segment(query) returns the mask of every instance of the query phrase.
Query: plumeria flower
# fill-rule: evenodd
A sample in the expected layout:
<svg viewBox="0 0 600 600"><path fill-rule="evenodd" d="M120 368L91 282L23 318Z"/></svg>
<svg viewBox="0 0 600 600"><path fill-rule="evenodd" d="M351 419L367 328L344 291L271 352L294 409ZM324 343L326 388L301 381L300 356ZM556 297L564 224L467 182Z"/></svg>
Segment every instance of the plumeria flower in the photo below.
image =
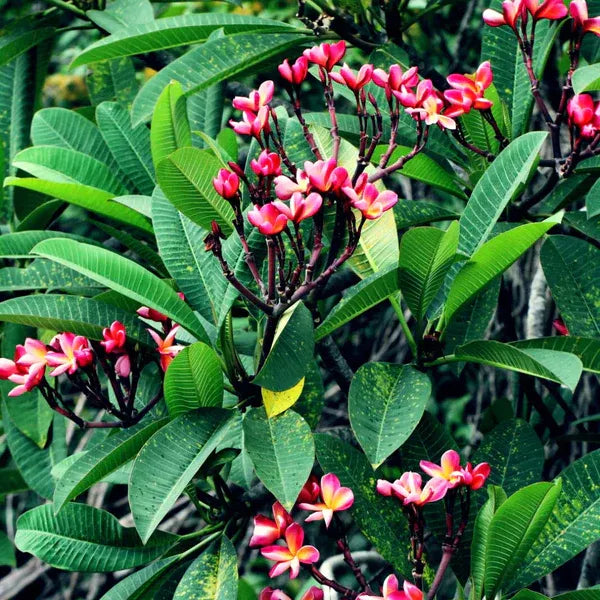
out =
<svg viewBox="0 0 600 600"><path fill-rule="evenodd" d="M493 75L489 61L485 61L478 68L474 75L451 74L446 78L452 89L444 92L444 97L452 105L451 109L445 111L446 116L454 117L468 112L473 108L477 110L483 110L490 109L493 105L492 101L484 98L485 91L491 84L493 80Z"/></svg>
<svg viewBox="0 0 600 600"><path fill-rule="evenodd" d="M304 50L303 54L309 61L322 67L329 71L342 59L346 50L345 40L342 40L334 44L324 43L309 49Z"/></svg>
<svg viewBox="0 0 600 600"><path fill-rule="evenodd" d="M35 363L28 367L24 368L16 369L14 373L5 378L17 385L8 394L9 397L16 397L30 391L39 385L45 375L46 363Z"/></svg>
<svg viewBox="0 0 600 600"><path fill-rule="evenodd" d="M283 536L288 526L293 523L292 517L279 502L275 502L272 507L273 520L261 515L257 515L254 519L254 531L251 539L249 543L250 547L258 547L272 544Z"/></svg>
<svg viewBox="0 0 600 600"><path fill-rule="evenodd" d="M304 168L312 187L322 192L339 191L343 186L348 185L350 181L347 170L343 167L337 166L337 161L333 157L327 160L318 160L315 162L305 161Z"/></svg>
<svg viewBox="0 0 600 600"><path fill-rule="evenodd" d="M483 13L483 19L486 24L493 27L508 25L510 27L514 30L516 30L516 23L518 19L524 12L523 0L504 0L501 13L492 9L486 9Z"/></svg>
<svg viewBox="0 0 600 600"><path fill-rule="evenodd" d="M308 61L307 56L300 56L291 66L287 58L283 63L278 66L278 70L282 78L295 85L301 84L306 78L308 71Z"/></svg>
<svg viewBox="0 0 600 600"><path fill-rule="evenodd" d="M570 125L578 127L583 138L590 138L594 136L600 128L600 102L595 105L591 95L587 94L577 94L569 100L567 107L567 112Z"/></svg>
<svg viewBox="0 0 600 600"><path fill-rule="evenodd" d="M319 497L320 493L320 488L318 479L315 475L311 474L309 478L303 487L297 499L297 503L312 503L316 502Z"/></svg>
<svg viewBox="0 0 600 600"><path fill-rule="evenodd" d="M373 69L372 81L381 88L399 91L403 87L412 88L418 84L418 67L411 67L404 73L399 64L394 64L389 67L388 73L382 69Z"/></svg>
<svg viewBox="0 0 600 600"><path fill-rule="evenodd" d="M122 354L115 363L115 370L118 376L124 378L130 377L131 369L131 363L130 358L128 354Z"/></svg>
<svg viewBox="0 0 600 600"><path fill-rule="evenodd" d="M491 470L488 463L480 463L474 468L469 461L465 467L461 469L461 483L473 490L478 490L484 485Z"/></svg>
<svg viewBox="0 0 600 600"><path fill-rule="evenodd" d="M374 68L372 64L366 64L361 67L356 75L349 66L345 62L343 66L340 70L339 73L335 72L330 73L331 78L338 83L346 85L352 91L357 92L370 82Z"/></svg>
<svg viewBox="0 0 600 600"><path fill-rule="evenodd" d="M543 0L540 5L539 0L524 0L527 9L534 20L548 19L549 20L558 20L563 18L567 15L568 11L567 7L564 4L563 0Z"/></svg>
<svg viewBox="0 0 600 600"><path fill-rule="evenodd" d="M267 588L263 589L259 596L259 600L291 600L291 598L281 590L275 590L268 586ZM324 594L323 590L313 585L301 598L300 600L323 600Z"/></svg>
<svg viewBox="0 0 600 600"><path fill-rule="evenodd" d="M267 134L270 130L269 121L269 116L270 112L269 107L264 106L255 114L254 112L244 111L242 117L242 121L237 121L230 120L229 122L234 131L241 135L251 135L259 139L261 134L264 130Z"/></svg>
<svg viewBox="0 0 600 600"><path fill-rule="evenodd" d="M109 328L103 328L103 339L100 343L104 348L107 353L118 353L122 351L126 342L126 330L123 324L118 321L114 321Z"/></svg>
<svg viewBox="0 0 600 600"><path fill-rule="evenodd" d="M261 554L269 560L275 561L275 564L269 572L269 576L272 578L280 575L289 569L290 571L290 578L293 579L298 576L301 564L312 564L319 560L319 551L313 546L307 545L303 545L304 539L304 532L301 526L296 523L292 523L287 529L285 533L286 546L273 545L265 547L261 550Z"/></svg>
<svg viewBox="0 0 600 600"><path fill-rule="evenodd" d="M399 590L399 583L397 577L394 575L389 575L385 580L382 587L383 596L376 596L363 593L358 596L357 600L422 600L423 594L421 590L416 586L407 581L404 581L403 590Z"/></svg>
<svg viewBox="0 0 600 600"><path fill-rule="evenodd" d="M213 179L213 186L219 195L226 199L230 199L236 196L239 190L239 186L240 184L238 175L226 169L220 169L217 177Z"/></svg>
<svg viewBox="0 0 600 600"><path fill-rule="evenodd" d="M588 32L594 33L595 35L600 36L600 16L589 18L586 0L572 0L569 7L569 11L570 15L573 19L573 30L581 36Z"/></svg>
<svg viewBox="0 0 600 600"><path fill-rule="evenodd" d="M349 509L352 505L354 501L353 491L349 488L341 486L339 479L335 474L330 473L323 476L321 479L320 491L322 502L308 503L300 503L299 508L303 510L314 511L310 516L306 518L306 522L320 520L324 520L327 528L330 525L334 512L343 511Z"/></svg>
<svg viewBox="0 0 600 600"><path fill-rule="evenodd" d="M282 201L274 201L273 204L281 213L285 214L287 218L295 223L298 223L307 218L314 216L320 210L323 201L321 196L315 192L311 193L306 197L299 192L295 192L292 196L290 200L289 206Z"/></svg>
<svg viewBox="0 0 600 600"><path fill-rule="evenodd" d="M163 323L169 320L168 316L163 314L156 310L145 306L142 306L136 311L138 315L144 318L154 321ZM177 292L180 299L185 301L185 296L182 292Z"/></svg>
<svg viewBox="0 0 600 600"><path fill-rule="evenodd" d="M258 159L251 159L251 167L254 173L259 176L274 176L281 175L281 159L278 153L268 151L265 149L259 155Z"/></svg>
<svg viewBox="0 0 600 600"><path fill-rule="evenodd" d="M404 505L413 504L418 506L437 501L444 497L449 486L446 480L436 478L429 480L423 488L422 485L422 478L418 473L410 472L405 472L400 478L392 483L384 480L378 480L377 485L377 492L384 496L394 496L403 502Z"/></svg>
<svg viewBox="0 0 600 600"><path fill-rule="evenodd" d="M175 337L180 325L174 325L163 340L158 333L151 329L147 329L157 345L157 349L160 355L160 364L163 371L165 372L172 361L179 352L184 349L184 346L175 344Z"/></svg>
<svg viewBox="0 0 600 600"><path fill-rule="evenodd" d="M398 202L398 197L395 192L388 190L380 192L374 184L368 182L368 177L367 173L363 173L359 177L355 187L349 186L343 188L344 194L349 198L351 206L359 210L365 218L371 220L379 218L383 213L393 207Z"/></svg>
<svg viewBox="0 0 600 600"><path fill-rule="evenodd" d="M559 335L563 336L567 336L569 335L569 331L566 325L562 319L558 318L553 321L553 326Z"/></svg>
<svg viewBox="0 0 600 600"><path fill-rule="evenodd" d="M261 108L266 107L273 97L274 93L274 84L272 80L267 80L260 85L258 90L253 90L248 97L235 96L232 102L233 107L239 110L257 113Z"/></svg>
<svg viewBox="0 0 600 600"><path fill-rule="evenodd" d="M271 202L262 206L255 205L253 210L248 211L247 216L250 223L254 226L264 235L275 235L281 232L287 225L288 217L284 214Z"/></svg>
<svg viewBox="0 0 600 600"><path fill-rule="evenodd" d="M46 355L46 360L48 365L55 368L50 373L51 376L57 376L63 373L74 374L78 368L88 366L93 360L93 352L87 338L69 332L65 332L54 337L50 344L57 351L49 351Z"/></svg>
<svg viewBox="0 0 600 600"><path fill-rule="evenodd" d="M42 342L32 338L26 338L23 345L18 345L16 349L16 363L24 367L29 367L37 363L47 364L48 347Z"/></svg>
<svg viewBox="0 0 600 600"><path fill-rule="evenodd" d="M291 198L294 193L305 193L309 190L310 184L309 178L305 171L298 170L295 176L295 180L283 175L278 176L274 179L275 187L275 193L278 198L282 200L287 200Z"/></svg>
<svg viewBox="0 0 600 600"><path fill-rule="evenodd" d="M454 488L463 485L467 485L473 489L478 489L482 486L490 471L490 466L486 463L481 463L473 469L469 462L464 470L460 463L460 456L455 450L448 450L442 456L440 465L427 461L420 461L420 466L423 471L435 479L443 480L447 482L449 488ZM476 475L477 477L477 482L482 484L477 487L472 487L471 483ZM480 476L484 476L482 482Z"/></svg>
<svg viewBox="0 0 600 600"><path fill-rule="evenodd" d="M433 87L433 82L429 79L424 79L417 85L416 92L404 85L400 87L400 90L393 90L393 94L405 108L420 108L427 97L434 96L436 93Z"/></svg>
<svg viewBox="0 0 600 600"><path fill-rule="evenodd" d="M415 117L425 121L427 126L436 125L441 129L456 129L456 122L450 117L439 112L443 109L443 104L441 100L435 96L431 95L424 100L420 108L410 108L406 109L408 113Z"/></svg>

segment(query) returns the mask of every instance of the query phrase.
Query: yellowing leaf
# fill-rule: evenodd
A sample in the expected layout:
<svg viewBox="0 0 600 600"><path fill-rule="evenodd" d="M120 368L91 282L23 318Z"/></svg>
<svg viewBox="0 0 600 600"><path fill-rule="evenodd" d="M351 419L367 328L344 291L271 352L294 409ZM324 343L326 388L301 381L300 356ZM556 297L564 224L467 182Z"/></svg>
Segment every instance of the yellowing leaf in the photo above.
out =
<svg viewBox="0 0 600 600"><path fill-rule="evenodd" d="M262 397L268 418L271 418L283 412L294 405L299 398L303 390L305 379L304 377L292 387L286 390L280 392L269 390L265 388L261 388Z"/></svg>

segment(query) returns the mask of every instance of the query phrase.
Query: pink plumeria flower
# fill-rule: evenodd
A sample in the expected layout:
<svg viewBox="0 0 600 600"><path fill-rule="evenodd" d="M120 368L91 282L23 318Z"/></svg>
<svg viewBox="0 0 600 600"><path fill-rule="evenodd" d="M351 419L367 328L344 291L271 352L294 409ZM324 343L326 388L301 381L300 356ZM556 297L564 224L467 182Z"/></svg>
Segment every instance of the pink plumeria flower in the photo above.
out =
<svg viewBox="0 0 600 600"><path fill-rule="evenodd" d="M174 325L163 340L158 333L151 329L147 329L157 345L157 349L160 355L160 364L164 373L172 361L178 353L184 349L184 346L175 344L175 337L180 325Z"/></svg>
<svg viewBox="0 0 600 600"><path fill-rule="evenodd" d="M288 217L284 214L271 202L262 206L255 205L253 210L248 211L247 216L250 223L254 226L264 235L275 235L284 230L287 225Z"/></svg>
<svg viewBox="0 0 600 600"><path fill-rule="evenodd" d="M364 173L359 176L357 183L354 187L350 186L344 187L342 190L349 199L352 207L360 211L363 216L367 219L372 220L379 218L383 213L393 207L398 201L397 193L387 190L380 192L374 184L368 182L368 174Z"/></svg>
<svg viewBox="0 0 600 600"><path fill-rule="evenodd" d="M588 14L588 9L586 0L572 0L569 7L569 11L570 15L573 19L573 30L582 36L588 32L593 33L598 36L600 36L600 16L590 18Z"/></svg>
<svg viewBox="0 0 600 600"><path fill-rule="evenodd" d="M468 462L465 467L461 469L461 483L474 491L480 489L485 483L490 473L491 469L488 463L481 463L474 467Z"/></svg>
<svg viewBox="0 0 600 600"><path fill-rule="evenodd" d="M304 50L303 54L309 61L322 67L329 71L342 59L345 53L346 49L345 41L342 40L334 44L324 43L309 49Z"/></svg>
<svg viewBox="0 0 600 600"><path fill-rule="evenodd" d="M260 85L258 90L253 90L248 97L235 96L232 102L233 107L239 110L257 113L262 108L268 105L272 100L274 93L274 84L272 80L267 80Z"/></svg>
<svg viewBox="0 0 600 600"><path fill-rule="evenodd" d="M433 82L429 79L423 79L418 85L415 91L406 86L401 86L400 90L393 90L392 92L395 97L400 101L401 105L407 108L419 108L427 98L431 96L435 97L436 93L433 87Z"/></svg>
<svg viewBox="0 0 600 600"><path fill-rule="evenodd" d="M75 373L78 368L88 366L93 360L93 352L87 338L68 332L59 334L51 341L50 345L61 351L51 351L46 354L47 365L55 368L50 372L50 376L57 376L66 372L71 375Z"/></svg>
<svg viewBox="0 0 600 600"><path fill-rule="evenodd" d="M416 586L407 581L404 581L403 590L399 590L399 583L397 577L394 575L389 575L385 580L382 589L383 596L376 596L363 593L358 596L357 600L423 600L423 592Z"/></svg>
<svg viewBox="0 0 600 600"><path fill-rule="evenodd" d="M29 367L37 363L47 364L48 347L42 342L32 338L26 338L23 345L17 346L16 350L17 358L16 360L17 364L25 367Z"/></svg>
<svg viewBox="0 0 600 600"><path fill-rule="evenodd" d="M126 342L126 330L123 324L118 321L114 321L109 328L103 328L103 339L100 343L104 348L107 353L118 353L122 352Z"/></svg>
<svg viewBox="0 0 600 600"><path fill-rule="evenodd" d="M308 59L304 56L300 56L291 66L287 58L283 63L278 66L278 70L282 78L294 85L300 85L306 78L308 71Z"/></svg>
<svg viewBox="0 0 600 600"><path fill-rule="evenodd" d="M15 350L14 356L14 360L0 358L0 379L10 381L17 384L8 394L11 397L18 396L30 391L38 385L44 376L47 362L46 360L47 348L41 341L30 338L26 338L24 345L18 345Z"/></svg>
<svg viewBox="0 0 600 600"><path fill-rule="evenodd" d="M543 0L541 4L540 4L539 0L524 0L525 5L534 20L548 19L549 20L558 20L564 18L568 13L568 9L564 4L563 0Z"/></svg>
<svg viewBox="0 0 600 600"><path fill-rule="evenodd" d="M478 68L475 74L471 75L452 74L447 77L447 81L453 89L444 92L445 99L453 105L452 112L448 110L445 111L446 116L454 117L468 112L473 108L477 110L483 110L490 109L493 105L492 101L484 98L485 91L491 84L493 80L493 75L490 62L485 60Z"/></svg>
<svg viewBox="0 0 600 600"><path fill-rule="evenodd" d="M239 190L239 184L240 186L239 178L237 174L226 169L220 169L217 177L213 179L213 185L217 193L225 199L230 199L236 196Z"/></svg>
<svg viewBox="0 0 600 600"><path fill-rule="evenodd" d="M336 161L333 157L327 160L318 160L315 162L305 161L304 168L312 187L322 192L335 192L341 190L342 186L349 185L350 181L347 170L343 167L338 166Z"/></svg>
<svg viewBox="0 0 600 600"><path fill-rule="evenodd" d="M357 92L370 82L374 68L372 64L366 64L361 67L356 75L349 66L345 62L343 66L340 70L339 73L335 72L330 73L331 78L338 83L345 85L352 91Z"/></svg>
<svg viewBox="0 0 600 600"><path fill-rule="evenodd" d="M381 495L389 497L393 495L400 500L406 505L413 504L418 506L437 501L444 497L448 488L448 484L446 480L434 478L428 481L424 487L422 487L422 478L418 473L410 472L405 472L401 477L392 483L385 480L378 480L377 485L377 490Z"/></svg>
<svg viewBox="0 0 600 600"><path fill-rule="evenodd" d="M46 363L37 362L26 368L26 370L21 369L17 370L6 378L13 383L17 384L8 394L9 397L14 397L19 396L34 389L42 380L44 376L46 368Z"/></svg>
<svg viewBox="0 0 600 600"><path fill-rule="evenodd" d="M254 173L259 176L265 176L263 177L281 175L281 158L277 153L269 151L265 149L259 155L258 159L251 159L251 167Z"/></svg>
<svg viewBox="0 0 600 600"><path fill-rule="evenodd" d="M399 91L402 86L412 88L418 84L418 67L411 67L404 73L399 64L394 64L389 67L388 73L382 69L374 69L372 75L372 81L381 88Z"/></svg>
<svg viewBox="0 0 600 600"><path fill-rule="evenodd" d="M440 465L424 460L420 461L420 467L424 472L432 477L449 481L450 487L454 487L460 483L461 459L459 454L454 450L448 450L441 455Z"/></svg>
<svg viewBox="0 0 600 600"><path fill-rule="evenodd" d="M15 361L8 359L4 358L0 358L0 380L8 380L9 377L19 372Z"/></svg>
<svg viewBox="0 0 600 600"><path fill-rule="evenodd" d="M289 206L280 200L273 202L273 205L290 220L297 224L303 220L312 217L320 210L323 201L321 196L315 192L310 193L306 198L301 192L296 192L292 195Z"/></svg>
<svg viewBox="0 0 600 600"><path fill-rule="evenodd" d="M570 125L578 127L583 137L589 138L594 136L596 132L600 127L600 102L595 106L591 94L577 94L568 101L567 110Z"/></svg>
<svg viewBox="0 0 600 600"><path fill-rule="evenodd" d="M292 517L279 502L275 502L272 507L273 518L272 520L262 515L257 515L254 519L254 529L252 537L249 543L250 547L258 547L272 544L283 536L288 526L293 523Z"/></svg>
<svg viewBox="0 0 600 600"><path fill-rule="evenodd" d="M304 194L309 190L310 182L308 175L303 170L298 170L295 176L295 180L283 175L278 176L274 179L275 187L275 193L278 198L282 200L287 200L291 198L293 194L298 192Z"/></svg>
<svg viewBox="0 0 600 600"><path fill-rule="evenodd" d="M313 546L307 545L303 545L304 539L304 532L301 526L295 522L286 529L285 536L286 546L273 545L265 547L261 550L261 554L269 560L275 561L275 564L268 573L271 578L277 577L289 569L290 571L290 579L294 579L298 576L301 564L312 564L319 560L319 551Z"/></svg>
<svg viewBox="0 0 600 600"><path fill-rule="evenodd" d="M320 520L324 520L326 527L328 528L332 520L334 512L343 511L348 509L354 504L354 496L352 490L349 488L341 486L339 479L334 473L325 474L321 479L320 491L322 502L310 503L300 503L299 508L303 510L314 511L310 516L306 518L306 522Z"/></svg>
<svg viewBox="0 0 600 600"><path fill-rule="evenodd" d="M267 134L270 130L269 121L270 110L268 106L263 106L256 114L249 111L244 111L242 117L242 121L237 121L230 120L229 122L234 131L241 135L251 135L259 139L261 134L264 130Z"/></svg>
<svg viewBox="0 0 600 600"><path fill-rule="evenodd" d="M408 113L415 117L425 121L427 126L436 125L441 129L456 129L456 122L450 117L441 113L444 104L436 97L432 95L427 97L423 102L421 108L410 108L406 109Z"/></svg>
<svg viewBox="0 0 600 600"><path fill-rule="evenodd" d="M115 363L115 370L118 376L124 378L130 377L131 369L131 363L130 358L128 354L122 354Z"/></svg>
<svg viewBox="0 0 600 600"><path fill-rule="evenodd" d="M520 16L525 16L524 9L523 0L505 0L502 4L502 13L492 9L486 9L483 13L483 19L486 24L493 27L508 25L510 27L514 30L516 30L516 22Z"/></svg>
<svg viewBox="0 0 600 600"><path fill-rule="evenodd" d="M136 311L138 315L149 320L163 323L169 320L167 316L154 309L144 306L142 306ZM178 294L181 300L185 301L185 295L179 291Z"/></svg>
<svg viewBox="0 0 600 600"><path fill-rule="evenodd" d="M303 487L297 499L297 503L315 503L320 495L320 490L319 481L317 477L312 473L309 478Z"/></svg>

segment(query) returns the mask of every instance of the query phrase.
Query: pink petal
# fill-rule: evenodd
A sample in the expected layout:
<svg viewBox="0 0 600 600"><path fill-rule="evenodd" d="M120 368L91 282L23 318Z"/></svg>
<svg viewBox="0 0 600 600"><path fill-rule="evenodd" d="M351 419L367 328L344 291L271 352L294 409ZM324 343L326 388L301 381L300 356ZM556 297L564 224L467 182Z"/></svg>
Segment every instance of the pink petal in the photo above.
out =
<svg viewBox="0 0 600 600"><path fill-rule="evenodd" d="M261 549L261 555L268 559L279 562L287 561L291 560L293 556L287 548L283 546L271 545L273 546L267 546Z"/></svg>
<svg viewBox="0 0 600 600"><path fill-rule="evenodd" d="M318 561L320 556L319 551L315 547L310 545L306 545L299 549L297 556L299 561L303 563L308 564L313 563Z"/></svg>
<svg viewBox="0 0 600 600"><path fill-rule="evenodd" d="M334 494L332 501L331 508L337 511L341 511L349 509L352 505L354 501L354 497L353 493L351 489L346 487L340 487Z"/></svg>
<svg viewBox="0 0 600 600"><path fill-rule="evenodd" d="M285 537L289 550L292 555L295 555L298 550L302 545L304 540L304 532L301 526L296 523L292 523L287 529L285 533Z"/></svg>
<svg viewBox="0 0 600 600"><path fill-rule="evenodd" d="M331 507L335 492L340 488L340 481L338 477L332 473L324 475L321 479L321 492L323 500L325 505Z"/></svg>

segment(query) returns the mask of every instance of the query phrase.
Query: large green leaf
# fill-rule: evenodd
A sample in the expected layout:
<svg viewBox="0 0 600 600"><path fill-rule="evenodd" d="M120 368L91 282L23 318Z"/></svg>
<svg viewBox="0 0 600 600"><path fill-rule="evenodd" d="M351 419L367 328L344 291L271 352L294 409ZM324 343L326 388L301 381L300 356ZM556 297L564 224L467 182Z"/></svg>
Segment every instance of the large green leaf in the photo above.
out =
<svg viewBox="0 0 600 600"><path fill-rule="evenodd" d="M135 459L131 476L129 490L129 500L136 528L145 543L203 464L222 440L232 423L231 413L225 409L202 408L179 416L155 433L145 444Z"/></svg>
<svg viewBox="0 0 600 600"><path fill-rule="evenodd" d="M540 481L544 460L544 452L542 444L532 427L525 421L518 419L511 419L501 423L485 436L481 445L473 456L473 463L486 462L491 466L491 471L486 483L499 486L509 495L515 492L521 487Z"/></svg>
<svg viewBox="0 0 600 600"><path fill-rule="evenodd" d="M2 35L0 38L0 66L4 66L11 61L31 48L54 36L56 30L52 25L49 19L36 19L32 17L26 17L4 25Z"/></svg>
<svg viewBox="0 0 600 600"><path fill-rule="evenodd" d="M123 528L114 516L107 512L84 504L70 503L65 506L61 512L55 515L51 503L37 507L20 516L17 522L16 545L19 550L33 554L48 564L61 569L82 572L107 572L132 568L151 561L163 555L177 540L176 536L163 532L158 532L143 545L134 528Z"/></svg>
<svg viewBox="0 0 600 600"><path fill-rule="evenodd" d="M55 331L68 331L98 340L102 340L102 329L117 320L125 325L128 338L138 341L147 346L154 345L143 324L137 317L115 306L89 298L64 295L45 294L19 297L10 299L0 303L0 320L13 323L18 323Z"/></svg>
<svg viewBox="0 0 600 600"><path fill-rule="evenodd" d="M16 558L13 546L10 540L4 531L0 531L0 566L16 567Z"/></svg>
<svg viewBox="0 0 600 600"><path fill-rule="evenodd" d="M205 600L238 600L238 583L237 554L231 542L224 535L219 544L214 544L197 558L187 569L176 590L173 600L187 600L194 598Z"/></svg>
<svg viewBox="0 0 600 600"><path fill-rule="evenodd" d="M457 348L454 355L455 360L479 363L515 371L551 380L566 386L573 391L579 380L582 370L582 364L578 357L570 353L552 350L532 348L528 349L519 349L513 346L496 341L488 340L470 342Z"/></svg>
<svg viewBox="0 0 600 600"><path fill-rule="evenodd" d="M374 472L363 453L338 438L325 434L316 434L315 439L318 460L324 472L333 472L339 477L342 485L350 487L354 494L354 503L351 510L353 519L366 538L371 542L384 559L392 565L398 574L408 578L412 570L412 566L408 558L408 530L407 523L394 499L384 497L377 493L376 488L378 473Z"/></svg>
<svg viewBox="0 0 600 600"><path fill-rule="evenodd" d="M414 316L419 321L423 319L429 306L442 286L449 269L454 261L458 245L459 233L459 226L457 222L453 222L446 232L432 227L423 227L412 229L404 234L401 241L399 267L399 283L404 299Z"/></svg>
<svg viewBox="0 0 600 600"><path fill-rule="evenodd" d="M221 29L228 35L253 31L265 33L272 31L294 29L291 25L277 21L242 15L236 15L229 13L206 13L202 14L189 14L166 18L141 24L131 24L89 46L75 60L72 66L76 66L107 59L162 50L179 46L200 43L206 41L212 32Z"/></svg>
<svg viewBox="0 0 600 600"><path fill-rule="evenodd" d="M223 399L223 377L220 360L213 349L200 341L187 347L178 354L170 365L165 376L164 385L165 400L171 417L202 407L221 407Z"/></svg>
<svg viewBox="0 0 600 600"><path fill-rule="evenodd" d="M155 184L154 167L152 163L152 158L150 140L150 133L147 127L142 124L132 128L129 112L120 104L116 102L103 102L97 107L96 117L100 131L114 158L118 163L121 169L129 178L141 194L151 195Z"/></svg>
<svg viewBox="0 0 600 600"><path fill-rule="evenodd" d="M40 241L51 238L66 238L75 239L81 241L86 241L86 238L72 234L57 231L41 230L29 230L10 233L6 233L0 236L0 257L7 258L27 258L34 246Z"/></svg>
<svg viewBox="0 0 600 600"><path fill-rule="evenodd" d="M33 252L69 267L124 295L165 314L195 335L200 340L209 341L202 325L191 309L182 301L174 290L166 283L140 265L120 255L108 250L70 240L45 240L36 246Z"/></svg>
<svg viewBox="0 0 600 600"><path fill-rule="evenodd" d="M406 441L420 421L431 393L431 383L427 375L409 366L403 366L386 363L367 363L356 372L350 387L348 399L348 408L351 425L357 439L375 469Z"/></svg>
<svg viewBox="0 0 600 600"><path fill-rule="evenodd" d="M293 33L270 33L262 36L260 45L256 43L256 33L243 33L215 38L192 50L170 63L144 85L136 97L132 107L132 119L135 125L148 120L151 116L157 100L165 86L172 80L179 81L186 95L191 94L227 79L283 54L290 48L298 45L306 38L303 34ZM197 64L203 64L202 70L197 68Z"/></svg>
<svg viewBox="0 0 600 600"><path fill-rule="evenodd" d="M563 490L548 522L537 539L532 545L514 577L513 590L523 587L554 571L560 566L600 538L600 480L600 450L596 450L574 462L559 474Z"/></svg>
<svg viewBox="0 0 600 600"><path fill-rule="evenodd" d="M144 421L129 429L122 430L94 445L92 449L75 460L57 482L55 487L53 503L56 512L60 511L68 501L75 498L96 483L115 471L135 456L148 439L152 435L166 423L166 418L148 422Z"/></svg>
<svg viewBox="0 0 600 600"><path fill-rule="evenodd" d="M500 234L483 244L462 267L451 284L444 309L444 323L450 322L455 312L511 265L541 237L561 220L561 213L542 222L522 225Z"/></svg>
<svg viewBox="0 0 600 600"><path fill-rule="evenodd" d="M153 113L150 134L152 159L155 165L179 148L192 145L191 134L186 109L186 103L181 86L178 82L173 81L164 89L159 98Z"/></svg>
<svg viewBox="0 0 600 600"><path fill-rule="evenodd" d="M391 267L375 273L352 287L346 292L342 298L332 309L325 319L318 327L315 332L315 340L318 341L361 314L398 292L398 271L396 267Z"/></svg>
<svg viewBox="0 0 600 600"><path fill-rule="evenodd" d="M398 230L406 229L409 227L416 226L438 221L452 220L458 218L458 214L440 205L439 203L427 200L423 200L415 201L411 200L399 199L393 209Z"/></svg>
<svg viewBox="0 0 600 600"><path fill-rule="evenodd" d="M49 428L53 419L54 413L40 393L36 389L32 392L21 397L9 397L5 398L6 407L14 425L40 448L45 448L48 438Z"/></svg>
<svg viewBox="0 0 600 600"><path fill-rule="evenodd" d="M592 64L594 65L585 66L578 68L573 74L572 82L575 93L579 94L583 92L596 91L600 89L600 64Z"/></svg>
<svg viewBox="0 0 600 600"><path fill-rule="evenodd" d="M282 504L287 510L291 510L303 486L309 477L313 464L315 451L313 438L310 428L303 418L291 410L269 419L263 408L255 408L246 413L243 423L246 449L256 469L256 473L266 487Z"/></svg>
<svg viewBox="0 0 600 600"><path fill-rule="evenodd" d="M227 236L232 230L232 223L234 219L234 214L230 204L215 191L212 181L222 166L219 160L209 150L200 150L196 148L181 148L170 155L159 163L157 169L158 180L162 190L171 203L187 217L204 228L210 230L212 221L216 220Z"/></svg>
<svg viewBox="0 0 600 600"><path fill-rule="evenodd" d="M304 377L307 368L314 355L314 341L312 316L308 308L300 302L290 308L283 314L278 323L272 347L261 369L252 382L271 391L284 391L292 387Z"/></svg>
<svg viewBox="0 0 600 600"><path fill-rule="evenodd" d="M535 542L551 514L561 491L561 484L541 482L525 487L511 496L498 508L491 521L488 534L488 541L486 549L484 586L486 598L494 598L500 590L507 589L517 576L527 553Z"/></svg>
<svg viewBox="0 0 600 600"><path fill-rule="evenodd" d="M90 10L86 11L86 15L100 27L111 34L120 29L134 25L152 22L154 19L154 12L150 0L114 0L102 10Z"/></svg>
<svg viewBox="0 0 600 600"><path fill-rule="evenodd" d="M220 131L226 131L221 129L224 107L224 92L225 82L220 82L188 96L187 101L187 109L188 117L192 131L200 131L212 138L216 138ZM202 148L206 147L206 143L198 134L192 137L192 144L197 147Z"/></svg>
<svg viewBox="0 0 600 600"><path fill-rule="evenodd" d="M0 500L4 499L7 494L17 494L29 490L29 486L25 481L17 468L4 468L0 470Z"/></svg>
<svg viewBox="0 0 600 600"><path fill-rule="evenodd" d="M540 260L552 295L571 334L586 337L600 337L600 304L597 299L600 292L600 250L583 240L570 236L557 235L548 237L541 249Z"/></svg>
<svg viewBox="0 0 600 600"><path fill-rule="evenodd" d="M96 106L103 102L115 100L129 107L139 89L139 85L136 78L136 72L132 61L128 56L115 59L104 60L89 65L91 71L86 80L87 87L92 105Z"/></svg>

